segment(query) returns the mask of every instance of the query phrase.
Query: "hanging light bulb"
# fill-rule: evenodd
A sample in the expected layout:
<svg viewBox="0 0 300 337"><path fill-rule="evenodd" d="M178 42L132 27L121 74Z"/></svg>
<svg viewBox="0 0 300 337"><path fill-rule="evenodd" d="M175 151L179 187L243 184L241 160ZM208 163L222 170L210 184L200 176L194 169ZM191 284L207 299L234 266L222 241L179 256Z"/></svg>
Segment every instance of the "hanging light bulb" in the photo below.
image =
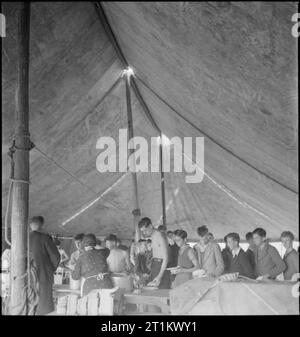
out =
<svg viewBox="0 0 300 337"><path fill-rule="evenodd" d="M135 74L133 68L132 69L129 65L127 68L122 71L122 75L120 76L124 77L122 76L127 76L129 79L132 75L134 78Z"/></svg>

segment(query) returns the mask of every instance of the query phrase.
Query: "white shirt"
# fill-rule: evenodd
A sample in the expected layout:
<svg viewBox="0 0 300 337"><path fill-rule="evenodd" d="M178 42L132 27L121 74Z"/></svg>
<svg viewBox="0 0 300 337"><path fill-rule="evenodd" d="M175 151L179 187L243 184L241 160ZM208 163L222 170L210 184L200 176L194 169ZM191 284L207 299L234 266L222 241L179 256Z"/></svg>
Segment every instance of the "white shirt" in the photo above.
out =
<svg viewBox="0 0 300 337"><path fill-rule="evenodd" d="M237 257L240 251L240 247L236 248L238 249L232 250L233 259L236 255Z"/></svg>
<svg viewBox="0 0 300 337"><path fill-rule="evenodd" d="M198 249L202 254L206 249L210 243L209 241L206 245L202 245L198 242L195 246L196 250Z"/></svg>

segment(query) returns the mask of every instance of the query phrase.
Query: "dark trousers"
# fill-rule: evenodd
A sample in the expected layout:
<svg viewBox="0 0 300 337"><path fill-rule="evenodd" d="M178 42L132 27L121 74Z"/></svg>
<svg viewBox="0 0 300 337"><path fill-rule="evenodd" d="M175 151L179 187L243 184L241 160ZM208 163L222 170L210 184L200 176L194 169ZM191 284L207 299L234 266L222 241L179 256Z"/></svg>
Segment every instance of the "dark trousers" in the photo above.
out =
<svg viewBox="0 0 300 337"><path fill-rule="evenodd" d="M53 283L51 282L39 282L39 290L38 292L39 296L39 300L36 314L39 315L45 315L49 313L54 311L54 306L52 290Z"/></svg>
<svg viewBox="0 0 300 337"><path fill-rule="evenodd" d="M163 260L161 259L156 258L152 258L151 267L151 269L149 281L150 282L159 274ZM171 282L170 271L166 270L165 271L161 279L160 286L159 284L159 289L170 289L171 287Z"/></svg>

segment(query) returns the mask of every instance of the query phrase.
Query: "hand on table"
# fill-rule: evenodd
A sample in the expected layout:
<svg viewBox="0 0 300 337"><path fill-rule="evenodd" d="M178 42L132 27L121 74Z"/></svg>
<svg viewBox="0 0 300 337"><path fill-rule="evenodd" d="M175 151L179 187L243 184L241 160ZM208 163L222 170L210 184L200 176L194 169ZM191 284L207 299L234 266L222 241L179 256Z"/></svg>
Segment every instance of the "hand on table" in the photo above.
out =
<svg viewBox="0 0 300 337"><path fill-rule="evenodd" d="M157 277L155 278L150 282L146 285L148 286L153 287L158 287L160 284L161 280L162 279Z"/></svg>
<svg viewBox="0 0 300 337"><path fill-rule="evenodd" d="M183 268L179 267L178 267L175 269L170 270L171 274L175 275L183 272Z"/></svg>
<svg viewBox="0 0 300 337"><path fill-rule="evenodd" d="M206 272L204 269L198 269L196 270L192 273L194 278L198 278L203 277L205 276Z"/></svg>
<svg viewBox="0 0 300 337"><path fill-rule="evenodd" d="M267 274L257 277L256 281L257 280L260 280L258 281L263 280L261 281L265 280L268 280L270 276L269 274Z"/></svg>

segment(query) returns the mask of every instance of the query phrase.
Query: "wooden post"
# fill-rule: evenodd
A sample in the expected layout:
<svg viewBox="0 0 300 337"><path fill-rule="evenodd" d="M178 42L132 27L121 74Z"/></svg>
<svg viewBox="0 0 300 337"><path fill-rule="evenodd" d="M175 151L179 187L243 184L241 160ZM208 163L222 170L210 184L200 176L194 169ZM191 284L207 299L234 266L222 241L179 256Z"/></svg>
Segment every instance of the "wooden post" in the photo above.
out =
<svg viewBox="0 0 300 337"><path fill-rule="evenodd" d="M162 205L162 221L164 226L166 226L166 213L165 194L165 180L164 175L163 158L163 154L162 135L162 131L160 134L160 149L159 147L160 153L160 165L161 183L161 187Z"/></svg>
<svg viewBox="0 0 300 337"><path fill-rule="evenodd" d="M140 209L134 209L132 213L134 217L134 221L135 235L134 240L136 244L141 238L141 234L140 231L138 227L138 225L140 218L141 214Z"/></svg>
<svg viewBox="0 0 300 337"><path fill-rule="evenodd" d="M27 254L28 250L27 243L28 217L29 183L29 151L31 146L29 130L29 42L30 20L30 4L23 2L19 4L18 17L18 24L17 53L18 61L17 70L18 72L16 94L16 112L15 116L16 120L15 136L14 173L14 184L12 198L11 233L11 290L10 313L13 315L22 315L27 314L27 310L26 299L27 295L26 291L27 277L26 273L27 265Z"/></svg>
<svg viewBox="0 0 300 337"><path fill-rule="evenodd" d="M126 93L127 114L128 124L128 140L132 139L134 136L133 124L132 111L131 103L130 82L130 77L131 77L129 73L125 73ZM131 177L132 175L133 190L134 206L134 210L139 210L138 193L138 189L137 176L136 172L132 172ZM130 149L129 152L129 156L132 157L131 155L134 153L134 149ZM136 231L136 217L134 214L134 227ZM133 161L133 165L134 167L134 163Z"/></svg>
<svg viewBox="0 0 300 337"><path fill-rule="evenodd" d="M95 2L95 6L101 22L105 31L117 54L119 59L125 68L130 66L126 59L114 34L108 20L104 10L100 2ZM127 105L129 101L129 103L131 112L130 93L129 89L131 86L133 90L147 117L151 123L154 128L162 135L159 127L153 117L141 94L137 85L134 78L128 80L128 88L126 85L126 93L129 93L129 97L127 100ZM166 225L166 219L165 196L165 191L164 174L163 169L162 158L161 161L160 169L161 175L161 182L162 202L163 224ZM162 156L162 146L160 146L160 159Z"/></svg>

